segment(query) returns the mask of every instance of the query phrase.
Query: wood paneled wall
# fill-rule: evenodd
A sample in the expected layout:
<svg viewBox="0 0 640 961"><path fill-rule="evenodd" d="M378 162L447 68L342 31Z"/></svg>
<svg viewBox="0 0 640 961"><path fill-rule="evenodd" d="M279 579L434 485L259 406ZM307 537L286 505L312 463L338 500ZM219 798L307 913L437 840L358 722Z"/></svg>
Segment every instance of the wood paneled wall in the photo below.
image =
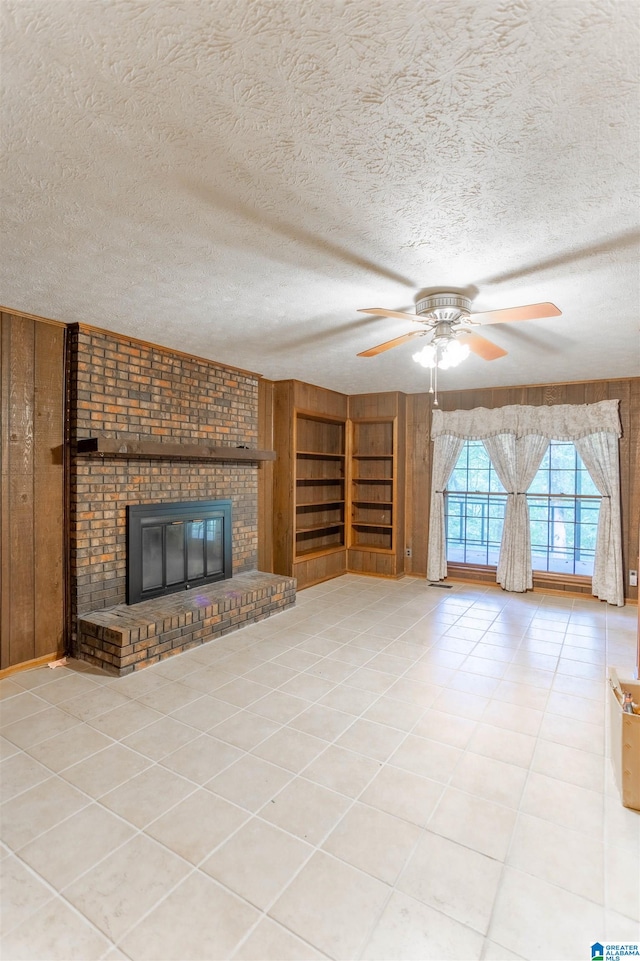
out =
<svg viewBox="0 0 640 961"><path fill-rule="evenodd" d="M65 327L2 311L0 315L1 442L0 599L0 669L61 653L65 643L65 552L64 495Z"/></svg>
<svg viewBox="0 0 640 961"><path fill-rule="evenodd" d="M625 595L629 599L637 599L638 589L629 587L628 570L638 568L638 543L640 516L640 378L616 380L443 392L438 396L441 410L469 409L477 407L495 408L513 404L531 405L586 404L609 399L618 399L623 433L620 442L621 491ZM411 572L418 574L426 574L427 541L430 495L431 461L431 443L429 437L431 418L431 397L428 393L407 396L407 428L408 444L407 485L409 509L407 513L407 544L412 547Z"/></svg>
<svg viewBox="0 0 640 961"><path fill-rule="evenodd" d="M273 519L274 477L274 461L260 463L258 479L258 570L269 572L273 570ZM274 382L261 378L258 382L258 448L270 450L274 449Z"/></svg>

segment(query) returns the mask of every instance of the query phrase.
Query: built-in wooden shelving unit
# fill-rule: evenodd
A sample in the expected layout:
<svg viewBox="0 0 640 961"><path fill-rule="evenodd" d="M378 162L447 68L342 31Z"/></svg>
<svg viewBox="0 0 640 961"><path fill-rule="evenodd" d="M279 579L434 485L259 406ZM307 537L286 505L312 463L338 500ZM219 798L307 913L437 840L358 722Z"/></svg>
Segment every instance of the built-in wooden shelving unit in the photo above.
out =
<svg viewBox="0 0 640 961"><path fill-rule="evenodd" d="M349 547L374 551L393 552L395 548L396 457L395 452L395 422L393 418L378 419L362 419L350 421L351 433L351 513Z"/></svg>
<svg viewBox="0 0 640 961"><path fill-rule="evenodd" d="M348 396L295 381L281 381L273 384L273 442L279 456L273 474L272 554L274 572L296 576L299 589L349 571L396 577L404 573L404 460L405 396L396 392L377 395Z"/></svg>
<svg viewBox="0 0 640 961"><path fill-rule="evenodd" d="M311 557L345 548L345 421L296 410L294 427L295 437L295 535L294 560Z"/></svg>
<svg viewBox="0 0 640 961"><path fill-rule="evenodd" d="M348 474L347 528L348 570L394 577L404 574L405 435L405 396L397 392L356 396L349 397Z"/></svg>
<svg viewBox="0 0 640 961"><path fill-rule="evenodd" d="M273 401L273 440L278 456L273 475L272 554L274 572L296 577L299 589L346 572L347 426L347 397L336 392L295 381L281 381L274 384Z"/></svg>

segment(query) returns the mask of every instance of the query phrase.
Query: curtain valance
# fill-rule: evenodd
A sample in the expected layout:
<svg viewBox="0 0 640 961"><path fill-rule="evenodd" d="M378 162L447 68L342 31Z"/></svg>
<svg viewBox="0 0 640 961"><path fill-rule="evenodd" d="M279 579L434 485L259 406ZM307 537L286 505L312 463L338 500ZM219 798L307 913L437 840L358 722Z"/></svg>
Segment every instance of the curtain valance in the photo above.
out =
<svg viewBox="0 0 640 961"><path fill-rule="evenodd" d="M433 411L431 438L447 435L465 439L482 439L503 434L514 434L517 438L529 435L538 435L548 439L573 441L593 434L610 433L621 436L618 400L607 400L591 404L577 405L553 405L531 406L514 405L490 409L480 407L469 410Z"/></svg>

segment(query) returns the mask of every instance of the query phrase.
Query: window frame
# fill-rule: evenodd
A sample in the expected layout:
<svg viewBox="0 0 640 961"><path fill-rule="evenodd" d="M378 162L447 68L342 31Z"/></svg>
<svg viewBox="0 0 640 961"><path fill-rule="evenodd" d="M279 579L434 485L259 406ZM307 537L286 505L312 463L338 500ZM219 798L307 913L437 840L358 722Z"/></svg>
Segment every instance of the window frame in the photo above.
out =
<svg viewBox="0 0 640 961"><path fill-rule="evenodd" d="M594 528L593 548L582 549L582 553L594 559L599 509L602 499L599 493L582 493L582 486L593 492L597 490L573 442L552 439L534 480L526 495L530 513L531 549L533 575L536 580L547 580L576 583L591 583L593 566L590 573L575 573L580 560L580 540L584 535L583 526ZM486 546L470 547L466 529L467 518L465 507L470 498L483 499L489 517L491 501L499 499L506 505L507 493L498 478L481 439L470 439L465 441L444 493L445 507L445 545L447 568L453 571L493 571L497 569L502 529L498 541L487 539ZM571 571L549 569L554 542L549 539L553 534L553 524L571 525L572 540L571 563ZM459 469L460 462L466 455L466 462L463 466L468 479L470 469L481 472L487 470L489 490L473 490L451 489L451 483ZM454 497L460 504L459 525L462 538L457 541L462 557L450 558L449 526L450 522L450 505ZM537 500L546 502L547 517L537 522L547 524L546 544L536 542L532 528L535 518L531 518L531 509L541 505L533 503ZM553 472L571 473L573 493L558 493L550 491ZM579 519L582 509L592 501L598 502L598 511L593 524L581 525ZM483 452L489 467L469 468L470 452L474 449ZM556 519L558 512L563 509L562 502L573 503L572 519L566 520ZM562 459L561 451L572 448L572 467L555 465ZM486 563L477 559L467 560L469 553L477 554L485 550ZM538 487L541 474L549 479L546 490L532 489ZM546 553L547 568L536 567L535 562ZM499 490L491 489L499 486Z"/></svg>

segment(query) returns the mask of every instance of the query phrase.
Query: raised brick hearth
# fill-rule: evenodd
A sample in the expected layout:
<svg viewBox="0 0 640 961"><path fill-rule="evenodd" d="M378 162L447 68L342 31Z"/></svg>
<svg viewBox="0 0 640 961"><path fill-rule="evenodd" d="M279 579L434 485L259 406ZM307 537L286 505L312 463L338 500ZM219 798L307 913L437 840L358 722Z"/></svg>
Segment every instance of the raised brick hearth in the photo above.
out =
<svg viewBox="0 0 640 961"><path fill-rule="evenodd" d="M123 676L166 658L197 646L284 610L295 602L295 578L252 571L197 589L172 594L130 606L120 605L81 616L78 620L78 653L80 657L111 673Z"/></svg>

